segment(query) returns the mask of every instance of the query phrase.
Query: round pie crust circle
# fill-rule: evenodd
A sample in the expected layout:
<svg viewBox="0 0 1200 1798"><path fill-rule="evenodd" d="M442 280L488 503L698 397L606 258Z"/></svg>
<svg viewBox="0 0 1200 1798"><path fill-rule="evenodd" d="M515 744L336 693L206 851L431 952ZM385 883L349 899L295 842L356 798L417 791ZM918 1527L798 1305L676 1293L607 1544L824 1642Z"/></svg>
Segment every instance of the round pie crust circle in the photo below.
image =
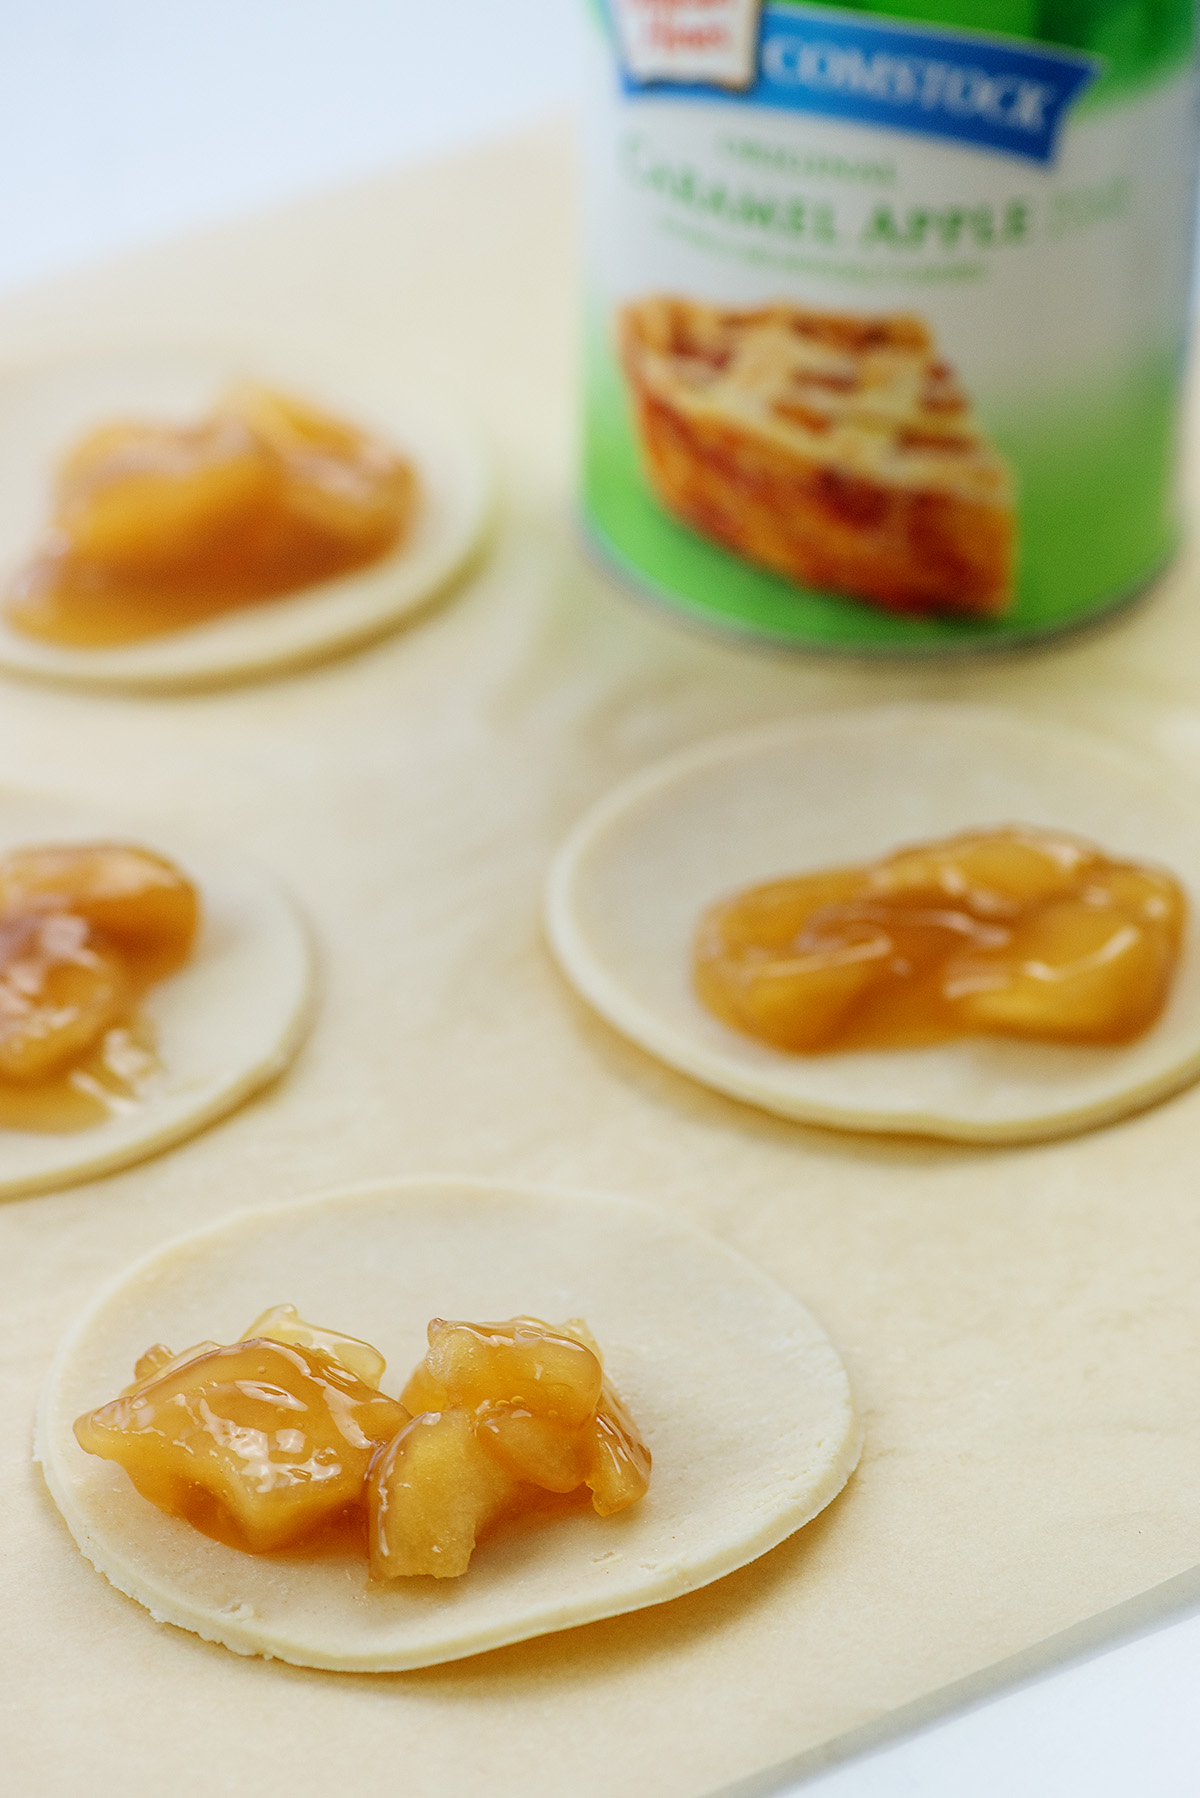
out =
<svg viewBox="0 0 1200 1798"><path fill-rule="evenodd" d="M422 489L411 531L399 548L365 568L291 594L239 607L204 622L130 644L90 649L57 646L12 630L0 612L0 669L64 684L131 691L181 690L265 678L329 658L381 637L433 602L465 566L481 536L490 506L490 477L484 452L469 428L437 408L390 394L384 386L275 366L271 356L224 347L115 351L10 373L0 381L0 595L46 526L54 470L66 451L89 429L120 417L189 422L208 410L224 388L243 378L261 380L377 433L412 462Z"/></svg>
<svg viewBox="0 0 1200 1798"><path fill-rule="evenodd" d="M438 1663L673 1598L718 1578L773 1548L831 1502L857 1463L861 1434L844 1368L820 1327L797 1299L717 1238L634 1202L464 1179L393 1180L244 1214L158 1250L108 1288L62 1344L46 1383L35 1455L78 1547L113 1584L165 1620L235 1650L333 1670L399 1670ZM368 1584L365 1555L349 1549L252 1557L211 1540L142 1500L119 1467L83 1453L72 1434L73 1418L117 1394L148 1344L235 1339L268 1304L294 1302L304 1317L368 1339L387 1356L386 1391L397 1392L426 1349L425 1327L432 1316L496 1319L529 1312L556 1322L582 1315L600 1342L608 1371L652 1449L650 1493L628 1511L606 1519L579 1505L526 1528L515 1524L484 1538L463 1578Z"/></svg>
<svg viewBox="0 0 1200 1798"><path fill-rule="evenodd" d="M174 974L149 989L137 1009L152 1028L160 1068L137 1101L90 1128L63 1133L0 1128L0 1198L61 1188L154 1156L224 1116L285 1069L304 1037L312 1008L312 953L307 931L290 900L267 873L233 847L191 835L166 821L130 818L53 796L0 789L0 855L24 846L106 841L134 843L168 856L197 884L202 924L187 963Z"/></svg>
<svg viewBox="0 0 1200 1798"><path fill-rule="evenodd" d="M710 741L639 774L602 801L574 829L552 865L546 908L548 935L560 964L581 995L611 1024L656 1057L718 1091L792 1119L846 1130L917 1134L984 1143L1018 1142L1071 1134L1140 1110L1200 1076L1200 799L1168 768L1099 737L980 707L931 704L831 713ZM1164 1014L1144 1037L1119 1047L1069 1046L981 1036L916 1050L787 1055L727 1028L704 1008L691 988L691 949L700 912L723 895L784 876L870 861L905 844L1011 823L1066 829L1110 852L1162 865L1181 878L1192 903L1178 975Z"/></svg>

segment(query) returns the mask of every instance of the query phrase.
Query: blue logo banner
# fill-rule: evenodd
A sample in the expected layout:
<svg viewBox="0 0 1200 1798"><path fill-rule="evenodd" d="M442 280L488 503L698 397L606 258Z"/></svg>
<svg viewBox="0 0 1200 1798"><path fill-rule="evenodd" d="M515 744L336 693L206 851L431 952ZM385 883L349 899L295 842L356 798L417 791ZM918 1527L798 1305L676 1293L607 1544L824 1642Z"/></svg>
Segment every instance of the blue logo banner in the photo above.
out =
<svg viewBox="0 0 1200 1798"><path fill-rule="evenodd" d="M873 15L785 5L767 5L763 10L756 79L749 89L737 92L716 85L659 81L643 84L623 75L625 92L663 94L780 108L957 141L1047 164L1053 162L1060 128L1068 108L1102 69L1102 60L1079 52L971 33L905 25Z"/></svg>

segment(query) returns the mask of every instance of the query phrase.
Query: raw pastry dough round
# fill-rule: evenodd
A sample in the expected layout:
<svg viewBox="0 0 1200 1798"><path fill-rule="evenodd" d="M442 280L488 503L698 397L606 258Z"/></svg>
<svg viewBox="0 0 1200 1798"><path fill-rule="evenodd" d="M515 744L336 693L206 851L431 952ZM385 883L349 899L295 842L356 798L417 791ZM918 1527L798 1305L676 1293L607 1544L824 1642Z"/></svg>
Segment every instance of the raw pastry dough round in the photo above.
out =
<svg viewBox="0 0 1200 1798"><path fill-rule="evenodd" d="M147 349L49 365L9 375L0 386L0 594L45 527L51 477L61 455L91 427L122 416L191 420L203 414L226 386L250 373L376 431L412 460L423 491L412 532L398 550L375 564L299 593L238 608L205 622L130 645L93 649L59 647L11 630L0 613L0 667L62 683L98 688L178 690L269 676L332 656L378 637L433 600L463 566L478 541L490 503L485 456L470 433L446 418L381 399L377 390L361 391L273 367L270 358L227 350Z"/></svg>
<svg viewBox="0 0 1200 1798"><path fill-rule="evenodd" d="M793 1296L719 1240L633 1202L464 1180L395 1180L246 1214L160 1249L107 1290L64 1342L48 1377L35 1451L69 1529L95 1567L155 1615L241 1652L337 1670L395 1670L432 1664L672 1598L720 1577L777 1545L833 1500L857 1463L861 1435L843 1366L817 1323ZM650 1444L654 1459L650 1493L629 1511L606 1519L585 1508L485 1538L459 1580L410 1579L369 1588L362 1554L250 1556L212 1541L143 1501L121 1470L78 1449L71 1422L127 1384L135 1358L156 1340L178 1348L204 1338L232 1341L266 1305L287 1300L309 1319L367 1338L387 1356L386 1390L397 1392L425 1349L425 1325L435 1315L488 1320L528 1312L555 1321L583 1315L600 1343L615 1384Z"/></svg>
<svg viewBox="0 0 1200 1798"><path fill-rule="evenodd" d="M1165 768L1083 733L971 706L923 705L835 713L712 741L648 770L599 803L575 828L552 866L547 905L548 934L562 966L582 995L612 1024L661 1059L720 1091L791 1118L844 1129L923 1134L979 1142L1035 1140L1087 1129L1158 1101L1200 1076L1200 801ZM981 1037L918 1050L788 1055L727 1029L698 1002L690 983L691 943L701 910L726 893L793 873L864 862L902 845L975 827L1014 823L1064 828L1096 842L1105 851L1162 864L1182 879L1194 906L1179 973L1165 1014L1143 1038L1123 1047L1077 1047Z"/></svg>
<svg viewBox="0 0 1200 1798"><path fill-rule="evenodd" d="M47 1190L91 1178L158 1153L227 1113L284 1069L303 1039L311 1010L311 951L306 931L292 905L269 877L237 852L210 841L196 840L169 824L110 815L46 795L0 790L0 854L28 844L113 840L141 844L174 859L199 888L203 923L189 961L176 973L148 991L138 1009L153 1027L161 1068L138 1103L88 1130L49 1134L0 1128L0 1198Z"/></svg>

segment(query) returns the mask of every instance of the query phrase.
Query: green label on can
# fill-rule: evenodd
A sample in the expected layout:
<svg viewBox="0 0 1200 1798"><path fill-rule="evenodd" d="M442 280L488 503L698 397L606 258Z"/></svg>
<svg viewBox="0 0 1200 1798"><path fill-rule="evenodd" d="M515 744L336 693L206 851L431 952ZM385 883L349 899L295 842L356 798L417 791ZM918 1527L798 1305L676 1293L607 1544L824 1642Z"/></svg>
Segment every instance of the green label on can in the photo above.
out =
<svg viewBox="0 0 1200 1798"><path fill-rule="evenodd" d="M1053 50L936 26L911 32L871 14L777 4L762 9L762 29L776 32L769 70L792 83L784 105L765 78L743 87L632 77L614 31L596 31L587 159L589 192L584 500L589 530L604 556L635 583L708 622L784 642L861 652L952 651L1030 640L1093 616L1144 587L1171 555L1178 534L1175 477L1191 264L1197 94L1190 57L1134 83L1105 79L1102 60L1060 57L1070 85L1035 154L978 140L1047 122L1057 67ZM805 80L820 104L807 111Z"/></svg>

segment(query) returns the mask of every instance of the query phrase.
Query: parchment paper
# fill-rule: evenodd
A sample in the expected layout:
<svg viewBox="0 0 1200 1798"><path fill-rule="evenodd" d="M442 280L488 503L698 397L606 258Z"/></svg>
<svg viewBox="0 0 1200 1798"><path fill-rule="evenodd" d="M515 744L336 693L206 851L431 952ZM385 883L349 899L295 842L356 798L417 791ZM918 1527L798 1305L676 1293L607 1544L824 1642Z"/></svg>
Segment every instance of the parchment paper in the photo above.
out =
<svg viewBox="0 0 1200 1798"><path fill-rule="evenodd" d="M716 1097L650 1061L590 1016L557 976L538 932L545 860L579 811L623 774L712 731L813 709L893 697L966 696L1095 726L1166 754L1183 780L1200 774L1200 578L1187 560L1150 603L1106 630L1024 658L906 669L780 658L700 638L629 600L582 560L571 529L573 215L569 140L551 131L419 173L373 183L5 300L0 325L12 362L100 343L239 335L445 393L477 411L497 447L505 492L490 557L450 604L382 647L297 678L190 698L123 700L5 682L0 687L0 780L63 790L239 836L293 886L322 941L324 1003L311 1044L283 1083L232 1119L163 1159L87 1187L0 1208L0 1701L11 1789L39 1793L314 1798L341 1787L468 1798L592 1798L616 1789L690 1798L879 1719L1183 1572L1200 1545L1198 1091L1088 1138L1008 1152L838 1137L788 1125ZM673 1604L421 1673L359 1678L245 1660L154 1622L95 1575L69 1540L29 1460L29 1417L57 1337L97 1285L150 1245L231 1211L370 1176L419 1171L482 1172L626 1191L709 1224L803 1296L845 1354L867 1418L867 1453L852 1486L816 1524L747 1570Z"/></svg>

